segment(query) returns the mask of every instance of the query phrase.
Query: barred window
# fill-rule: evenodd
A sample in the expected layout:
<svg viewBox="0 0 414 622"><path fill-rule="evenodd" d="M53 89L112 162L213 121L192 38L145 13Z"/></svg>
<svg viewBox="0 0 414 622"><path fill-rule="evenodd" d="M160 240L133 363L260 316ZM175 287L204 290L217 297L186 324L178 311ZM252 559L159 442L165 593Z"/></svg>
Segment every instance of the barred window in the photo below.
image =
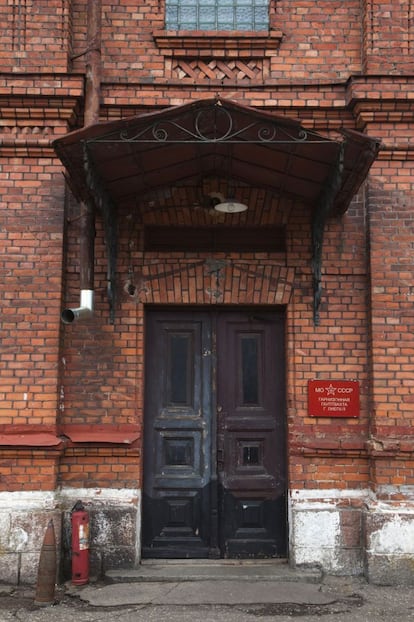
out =
<svg viewBox="0 0 414 622"><path fill-rule="evenodd" d="M165 26L167 30L204 30L227 31L256 31L269 30L268 0L166 0L166 22Z"/></svg>

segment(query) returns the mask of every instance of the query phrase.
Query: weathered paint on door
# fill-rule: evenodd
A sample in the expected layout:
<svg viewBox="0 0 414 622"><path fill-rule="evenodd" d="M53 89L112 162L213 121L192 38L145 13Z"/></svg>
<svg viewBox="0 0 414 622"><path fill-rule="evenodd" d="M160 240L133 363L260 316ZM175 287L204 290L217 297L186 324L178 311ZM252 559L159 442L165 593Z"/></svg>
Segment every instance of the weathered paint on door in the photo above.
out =
<svg viewBox="0 0 414 622"><path fill-rule="evenodd" d="M216 310L212 311L148 311L147 316L143 526L143 556L171 558L220 557L273 557L286 555L286 473L284 385L284 317L281 311Z"/></svg>

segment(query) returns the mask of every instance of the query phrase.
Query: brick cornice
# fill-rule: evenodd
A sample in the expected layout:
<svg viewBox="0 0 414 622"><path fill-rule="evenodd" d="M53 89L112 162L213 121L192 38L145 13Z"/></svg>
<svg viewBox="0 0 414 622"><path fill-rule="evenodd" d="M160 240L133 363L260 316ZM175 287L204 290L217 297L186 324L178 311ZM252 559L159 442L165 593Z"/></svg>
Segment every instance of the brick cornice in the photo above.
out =
<svg viewBox="0 0 414 622"><path fill-rule="evenodd" d="M36 73L28 73L0 72L0 95L6 94L17 95L29 95L36 97L40 95L53 96L77 96L83 92L84 77L83 74Z"/></svg>
<svg viewBox="0 0 414 622"><path fill-rule="evenodd" d="M273 30L264 32L248 31L241 33L237 31L233 32L201 31L172 31L156 30L153 36L158 48L164 56L185 57L202 57L206 56L216 58L265 57L269 52L273 53L279 46L283 35L281 30Z"/></svg>
<svg viewBox="0 0 414 622"><path fill-rule="evenodd" d="M51 142L77 125L84 93L84 77L77 75L72 76L55 74L23 74L19 75L0 72L0 157L56 157Z"/></svg>
<svg viewBox="0 0 414 622"><path fill-rule="evenodd" d="M77 75L72 76L53 74L20 74L22 75L0 73L0 116L3 127L14 123L18 126L25 124L29 127L36 125L47 125L53 122L73 125L76 121L79 111L80 104L84 95L84 77Z"/></svg>
<svg viewBox="0 0 414 622"><path fill-rule="evenodd" d="M345 93L347 106L356 120L357 129L363 130L369 123L412 123L414 119L414 76L392 76L380 75L378 76L354 76L348 80Z"/></svg>
<svg viewBox="0 0 414 622"><path fill-rule="evenodd" d="M378 160L385 161L400 161L404 162L409 161L414 161L414 144L395 144L383 143L380 151L377 157Z"/></svg>
<svg viewBox="0 0 414 622"><path fill-rule="evenodd" d="M413 99L414 75L390 75L384 74L382 75L354 75L349 78L347 82L346 87L348 102L353 98L359 99L363 98L372 99L382 99L387 100L396 98L401 99Z"/></svg>
<svg viewBox="0 0 414 622"><path fill-rule="evenodd" d="M52 137L50 140L46 139L30 140L14 139L4 139L0 132L0 157L19 157L23 158L42 157L57 157L52 146Z"/></svg>

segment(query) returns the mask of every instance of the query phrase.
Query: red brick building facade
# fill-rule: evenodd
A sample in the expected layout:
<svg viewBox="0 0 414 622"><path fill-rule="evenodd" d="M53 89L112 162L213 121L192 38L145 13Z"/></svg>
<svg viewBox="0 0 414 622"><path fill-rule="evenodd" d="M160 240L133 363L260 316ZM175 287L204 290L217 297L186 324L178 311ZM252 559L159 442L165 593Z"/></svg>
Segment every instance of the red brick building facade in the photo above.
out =
<svg viewBox="0 0 414 622"><path fill-rule="evenodd" d="M166 1L0 0L2 72L0 76L1 277L0 426L0 580L14 583L35 581L41 540L49 518L54 517L63 569L67 572L70 509L81 498L91 515L91 563L93 572L139 564L141 557L284 557L294 566L317 565L334 574L364 574L371 582L411 582L414 555L413 202L414 124L413 8L409 0L390 3L383 0L268 0L266 30L166 30ZM217 203L231 197L249 208L242 212L218 212Z"/></svg>

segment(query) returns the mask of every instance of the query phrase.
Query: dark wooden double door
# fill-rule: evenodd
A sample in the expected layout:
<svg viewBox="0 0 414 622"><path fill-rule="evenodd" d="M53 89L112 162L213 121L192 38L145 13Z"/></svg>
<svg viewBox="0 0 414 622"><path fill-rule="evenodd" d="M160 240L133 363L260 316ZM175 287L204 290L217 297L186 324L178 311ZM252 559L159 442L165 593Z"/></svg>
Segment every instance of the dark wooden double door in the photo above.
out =
<svg viewBox="0 0 414 622"><path fill-rule="evenodd" d="M143 557L170 558L257 558L285 556L287 543L284 381L284 313L255 310L217 310L213 311L149 311L146 318L146 368L144 478L142 548Z"/></svg>

